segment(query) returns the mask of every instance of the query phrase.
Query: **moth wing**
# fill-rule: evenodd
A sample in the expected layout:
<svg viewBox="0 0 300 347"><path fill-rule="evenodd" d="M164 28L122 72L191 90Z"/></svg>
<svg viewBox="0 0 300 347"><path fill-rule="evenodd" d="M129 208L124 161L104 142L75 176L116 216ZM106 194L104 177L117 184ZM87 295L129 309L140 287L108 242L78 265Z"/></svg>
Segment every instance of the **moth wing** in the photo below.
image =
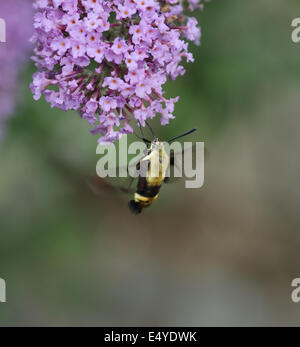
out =
<svg viewBox="0 0 300 347"><path fill-rule="evenodd" d="M88 180L88 185L94 194L98 195L102 195L103 193L112 194L120 194L118 193L133 194L135 191L133 185L132 187L134 179L136 178L130 177L128 177L124 179L102 178L95 174L95 175Z"/></svg>

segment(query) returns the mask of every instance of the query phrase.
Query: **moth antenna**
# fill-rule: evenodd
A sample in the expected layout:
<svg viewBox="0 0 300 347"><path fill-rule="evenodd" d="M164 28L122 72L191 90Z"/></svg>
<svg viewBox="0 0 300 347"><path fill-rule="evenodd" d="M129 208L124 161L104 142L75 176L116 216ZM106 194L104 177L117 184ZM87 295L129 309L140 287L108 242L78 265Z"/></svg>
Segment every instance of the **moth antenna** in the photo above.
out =
<svg viewBox="0 0 300 347"><path fill-rule="evenodd" d="M150 143L152 142L144 137L140 137L139 135L137 135L135 131L133 133L136 137L144 142L149 144Z"/></svg>
<svg viewBox="0 0 300 347"><path fill-rule="evenodd" d="M152 128L148 122L146 121L145 120L146 125L147 125L151 132L153 137L156 138L157 138Z"/></svg>
<svg viewBox="0 0 300 347"><path fill-rule="evenodd" d="M142 122L138 121L139 125L139 128L143 138L145 138L141 123Z"/></svg>
<svg viewBox="0 0 300 347"><path fill-rule="evenodd" d="M167 141L169 143L179 138L183 137L192 133L198 129L194 128L186 132L171 139Z"/></svg>

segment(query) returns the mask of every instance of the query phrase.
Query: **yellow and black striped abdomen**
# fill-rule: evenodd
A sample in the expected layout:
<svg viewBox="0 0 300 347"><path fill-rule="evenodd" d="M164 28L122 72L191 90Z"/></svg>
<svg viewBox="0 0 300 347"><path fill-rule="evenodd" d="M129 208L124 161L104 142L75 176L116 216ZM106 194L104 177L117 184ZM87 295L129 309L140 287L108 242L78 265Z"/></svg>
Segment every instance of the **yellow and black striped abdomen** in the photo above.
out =
<svg viewBox="0 0 300 347"><path fill-rule="evenodd" d="M148 180L146 177L140 177L139 179L137 191L134 195L134 200L129 201L129 206L132 212L137 214L141 213L142 209L151 205L157 198L159 194L159 191L161 187L161 184L157 185L152 185Z"/></svg>
<svg viewBox="0 0 300 347"><path fill-rule="evenodd" d="M161 187L161 182L155 182L155 184L153 184L152 180L146 177L140 177L139 180L138 184L137 191L134 196L134 198L135 202L140 204L143 207L149 206L158 196L159 195L159 191Z"/></svg>
<svg viewBox="0 0 300 347"><path fill-rule="evenodd" d="M146 177L142 176L139 177L137 189L136 193L134 195L134 200L129 201L129 206L132 212L137 214L141 213L142 209L151 205L157 198L159 194L160 189L164 180L167 168L169 164L169 158L164 150L163 143L157 143L155 148L142 160L148 162L147 171Z"/></svg>

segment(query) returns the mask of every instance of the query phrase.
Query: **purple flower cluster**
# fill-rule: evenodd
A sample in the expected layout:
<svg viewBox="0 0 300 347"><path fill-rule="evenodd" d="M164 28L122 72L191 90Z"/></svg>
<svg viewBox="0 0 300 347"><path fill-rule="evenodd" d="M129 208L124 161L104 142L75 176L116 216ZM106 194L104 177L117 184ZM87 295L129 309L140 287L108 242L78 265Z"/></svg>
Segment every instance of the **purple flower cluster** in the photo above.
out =
<svg viewBox="0 0 300 347"><path fill-rule="evenodd" d="M145 126L145 120L154 118L156 114L161 114L161 125L167 124L173 117L174 105L178 98L166 99L162 88L168 78L175 79L186 72L181 64L183 57L189 62L194 60L192 54L188 52L188 46L184 38L199 44L201 35L195 18L185 16L184 11L202 7L201 0L35 0L37 12L34 21L35 31L34 40L36 44L34 60L38 69L34 75L31 87L35 99L39 99L43 94L52 107L57 107L64 110L77 110L93 127L92 134L103 134L99 142L114 142L123 134L133 132L130 121L135 120L138 126Z"/></svg>
<svg viewBox="0 0 300 347"><path fill-rule="evenodd" d="M0 138L2 137L6 118L14 112L19 71L27 57L31 47L30 41L33 31L33 27L32 23L33 17L32 0L12 0L8 1L0 1L0 17L6 21L6 43L0 43L0 65L1 69L0 84ZM23 17L20 23L20 16ZM19 13L21 16L15 15Z"/></svg>

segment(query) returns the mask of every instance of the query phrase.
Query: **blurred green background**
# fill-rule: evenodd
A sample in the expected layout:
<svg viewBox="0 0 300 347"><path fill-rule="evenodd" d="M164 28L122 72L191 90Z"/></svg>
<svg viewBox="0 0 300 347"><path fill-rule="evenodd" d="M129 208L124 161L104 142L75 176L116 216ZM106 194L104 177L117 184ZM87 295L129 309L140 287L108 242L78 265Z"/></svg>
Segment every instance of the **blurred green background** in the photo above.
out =
<svg viewBox="0 0 300 347"><path fill-rule="evenodd" d="M42 100L35 103L28 87L34 67L29 65L20 77L20 99L14 117L9 120L6 138L0 149L0 276L7 281L7 304L0 304L0 325L26 326L81 325L168 325L300 325L300 305L291 301L291 280L300 276L300 215L299 164L300 46L291 41L291 20L300 16L299 0L226 0L214 0L198 15L203 32L202 47L191 46L196 63L187 65L187 75L167 84L167 95L181 97L175 112L176 118L166 128L153 121L153 126L163 139L195 127L199 130L188 139L205 142L210 154L206 162L204 187L198 190L184 190L184 182L163 187L159 200L140 216L130 215L127 206L128 196L111 195L105 189L96 196L89 188L86 181L95 171L97 138L89 134L89 125L75 113L65 113L52 108Z"/></svg>

